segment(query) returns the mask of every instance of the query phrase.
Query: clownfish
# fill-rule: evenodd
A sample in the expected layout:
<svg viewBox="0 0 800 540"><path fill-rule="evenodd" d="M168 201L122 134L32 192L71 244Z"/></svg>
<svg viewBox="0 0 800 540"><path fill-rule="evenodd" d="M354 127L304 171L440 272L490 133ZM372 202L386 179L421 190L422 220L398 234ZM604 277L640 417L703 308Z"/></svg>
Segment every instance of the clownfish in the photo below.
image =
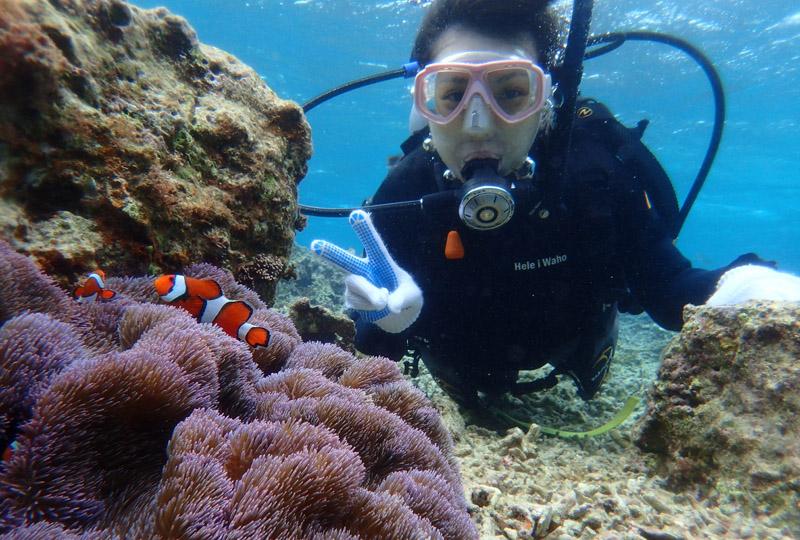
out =
<svg viewBox="0 0 800 540"><path fill-rule="evenodd" d="M231 300L225 297L218 283L212 279L198 279L176 274L169 274L155 278L154 285L157 293L163 301L184 309L200 322L215 324L232 337L240 339L252 347L267 347L270 339L270 332L266 328L254 325L248 322L254 310L248 303L240 300Z"/></svg>
<svg viewBox="0 0 800 540"><path fill-rule="evenodd" d="M82 285L77 286L73 291L73 296L79 303L90 303L99 300L103 301L113 299L117 293L109 289L105 288L105 273L99 269L94 272L90 273Z"/></svg>

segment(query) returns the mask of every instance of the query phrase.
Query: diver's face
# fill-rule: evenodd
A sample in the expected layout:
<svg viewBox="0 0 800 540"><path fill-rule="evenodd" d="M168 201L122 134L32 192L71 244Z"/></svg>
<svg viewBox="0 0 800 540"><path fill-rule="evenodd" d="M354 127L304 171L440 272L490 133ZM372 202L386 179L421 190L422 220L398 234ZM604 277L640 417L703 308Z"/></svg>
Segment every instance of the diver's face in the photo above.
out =
<svg viewBox="0 0 800 540"><path fill-rule="evenodd" d="M465 164L473 159L490 158L499 160L499 173L504 175L516 170L523 164L540 126L541 111L519 122L509 123L496 114L480 95L473 95L467 107L452 121L444 125L430 122L431 138L439 155L447 167L459 177ZM501 39L489 37L460 27L452 27L441 34L434 47L433 62L480 63L511 58L519 58L536 61L536 51L532 41L525 39ZM471 119L467 123L465 117Z"/></svg>

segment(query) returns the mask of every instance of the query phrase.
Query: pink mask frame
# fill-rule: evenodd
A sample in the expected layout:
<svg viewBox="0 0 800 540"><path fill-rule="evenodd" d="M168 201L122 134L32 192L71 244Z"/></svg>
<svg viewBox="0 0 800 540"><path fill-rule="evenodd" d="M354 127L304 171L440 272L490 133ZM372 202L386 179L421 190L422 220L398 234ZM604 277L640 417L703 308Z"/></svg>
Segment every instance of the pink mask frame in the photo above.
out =
<svg viewBox="0 0 800 540"><path fill-rule="evenodd" d="M487 105L501 118L509 123L516 123L526 119L542 109L551 92L552 85L550 75L545 73L539 66L528 60L501 60L475 64L471 63L436 63L430 64L417 74L415 80L414 98L416 107L421 115L431 122L442 125L452 122L468 105L475 94L479 94ZM486 78L488 74L499 70L521 68L533 72L536 83L536 94L531 105L518 113L508 115L496 101L487 83ZM425 101L425 80L428 75L449 71L454 72L465 72L469 74L470 80L458 105L449 113L445 117L430 110Z"/></svg>

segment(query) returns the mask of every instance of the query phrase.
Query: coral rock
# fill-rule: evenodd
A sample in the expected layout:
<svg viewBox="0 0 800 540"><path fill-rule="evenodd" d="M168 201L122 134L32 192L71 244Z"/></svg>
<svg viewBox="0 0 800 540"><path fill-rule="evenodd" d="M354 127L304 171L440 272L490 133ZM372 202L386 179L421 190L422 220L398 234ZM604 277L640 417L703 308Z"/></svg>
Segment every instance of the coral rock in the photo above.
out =
<svg viewBox="0 0 800 540"><path fill-rule="evenodd" d="M289 308L289 315L298 330L304 341L320 341L334 344L351 352L355 352L355 324L351 318L343 314L335 313L323 306L312 306L308 298L303 297L294 302Z"/></svg>
<svg viewBox="0 0 800 540"><path fill-rule="evenodd" d="M199 42L188 22L164 9L143 10L119 0L63 1L17 0L3 3L0 12L0 127L0 236L31 256L64 286L98 267L118 276L170 272L194 262L206 261L231 269L271 303L278 269L282 269L292 247L297 216L296 183L304 176L311 150L310 131L298 104L279 99L254 71L229 54Z"/></svg>
<svg viewBox="0 0 800 540"><path fill-rule="evenodd" d="M799 523L797 487L800 483L800 383L800 305L756 302L732 307L687 307L682 331L665 352L658 379L652 391L649 411L638 426L638 446L653 453L674 487L699 487L707 492L711 489L757 512L770 513L774 522Z"/></svg>
<svg viewBox="0 0 800 540"><path fill-rule="evenodd" d="M333 265L326 263L323 259L306 248L296 244L291 252L290 261L292 270L288 271L279 285L274 306L286 309L300 297L308 297L310 305L327 307L335 313L341 313L345 310L343 292L345 287L344 283L345 273Z"/></svg>

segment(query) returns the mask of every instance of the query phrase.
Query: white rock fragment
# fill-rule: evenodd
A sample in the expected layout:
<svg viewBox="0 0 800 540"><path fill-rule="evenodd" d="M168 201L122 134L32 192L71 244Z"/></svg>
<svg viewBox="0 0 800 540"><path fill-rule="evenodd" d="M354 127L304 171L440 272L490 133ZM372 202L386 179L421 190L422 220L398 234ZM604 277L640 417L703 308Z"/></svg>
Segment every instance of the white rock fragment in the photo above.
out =
<svg viewBox="0 0 800 540"><path fill-rule="evenodd" d="M554 513L560 516L567 516L572 508L577 504L577 498L575 492L571 490L564 495L556 504L554 507Z"/></svg>
<svg viewBox="0 0 800 540"><path fill-rule="evenodd" d="M644 514L638 504L632 504L627 506L627 514L634 518L638 518L642 516Z"/></svg>
<svg viewBox="0 0 800 540"><path fill-rule="evenodd" d="M503 531L504 536L509 540L517 540L518 538L518 534L516 530L512 528L507 528L503 529Z"/></svg>
<svg viewBox="0 0 800 540"><path fill-rule="evenodd" d="M637 480L633 478L629 478L626 483L626 488L630 495L637 494L640 490L640 486Z"/></svg>
<svg viewBox="0 0 800 540"><path fill-rule="evenodd" d="M578 495L579 502L584 502L592 499L594 495L600 491L600 487L596 485L591 485L580 482L575 490Z"/></svg>
<svg viewBox="0 0 800 540"><path fill-rule="evenodd" d="M604 521L600 513L596 512L591 512L583 519L581 523L585 531L587 528L594 531L598 531L603 527Z"/></svg>
<svg viewBox="0 0 800 540"><path fill-rule="evenodd" d="M527 456L525 452L520 448L516 447L512 447L508 449L508 455L514 459L519 462L523 462L527 460Z"/></svg>
<svg viewBox="0 0 800 540"><path fill-rule="evenodd" d="M464 457L471 456L474 452L473 448L469 445L465 444L458 444L455 448L455 452L456 456L460 457Z"/></svg>
<svg viewBox="0 0 800 540"><path fill-rule="evenodd" d="M525 433L518 427L515 427L508 430L506 436L505 436L497 442L501 448L519 447L524 437Z"/></svg>
<svg viewBox="0 0 800 540"><path fill-rule="evenodd" d="M592 505L588 503L585 503L578 506L573 507L566 515L567 519L579 520L585 516L592 509Z"/></svg>
<svg viewBox="0 0 800 540"><path fill-rule="evenodd" d="M568 519L563 522L561 526L564 532L575 537L579 537L583 529L580 523L574 520Z"/></svg>
<svg viewBox="0 0 800 540"><path fill-rule="evenodd" d="M646 492L641 494L641 498L651 506L655 510L660 513L665 514L672 514L671 506L659 496L653 493Z"/></svg>
<svg viewBox="0 0 800 540"><path fill-rule="evenodd" d="M521 447L528 454L533 455L537 454L536 449L537 442L541 434L541 429L538 424L532 423L529 427L522 440Z"/></svg>
<svg viewBox="0 0 800 540"><path fill-rule="evenodd" d="M532 513L532 520L535 524L534 528L535 532L536 538L544 537L548 532L552 524L553 510L549 505Z"/></svg>

